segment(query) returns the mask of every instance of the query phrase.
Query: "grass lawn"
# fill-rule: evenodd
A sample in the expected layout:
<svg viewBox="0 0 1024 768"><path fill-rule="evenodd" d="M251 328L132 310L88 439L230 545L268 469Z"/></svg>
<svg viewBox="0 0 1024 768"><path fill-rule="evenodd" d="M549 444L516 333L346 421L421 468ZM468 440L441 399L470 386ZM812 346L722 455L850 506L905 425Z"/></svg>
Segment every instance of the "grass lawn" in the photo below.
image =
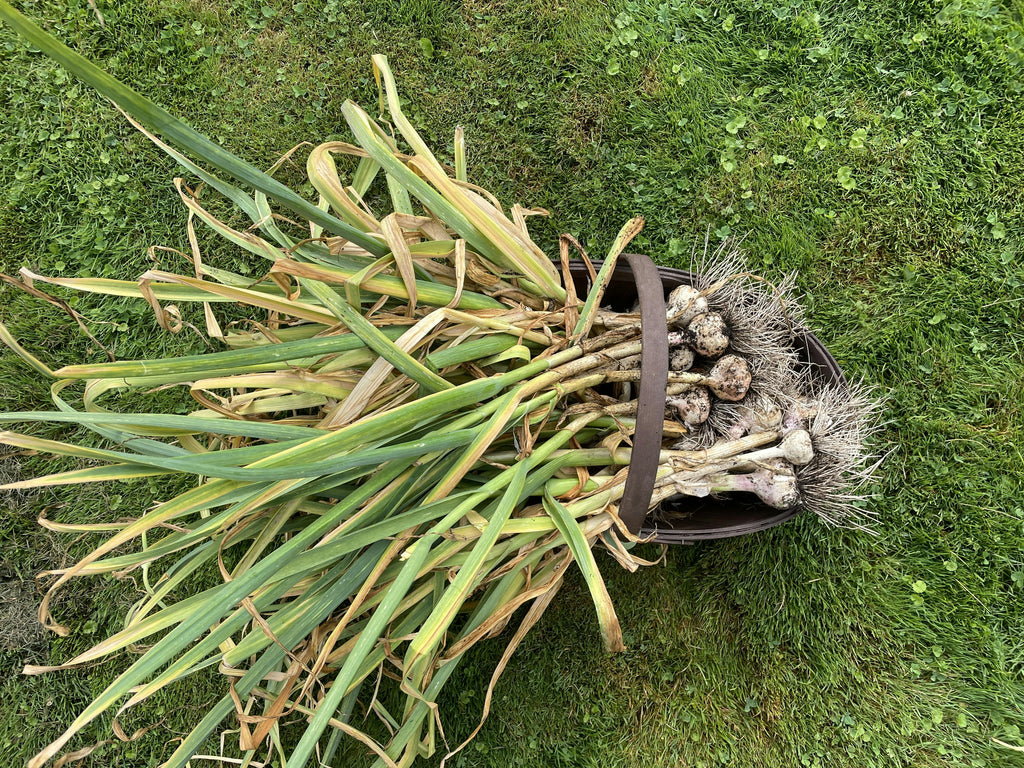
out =
<svg viewBox="0 0 1024 768"><path fill-rule="evenodd" d="M1024 209L1024 4L974 0L838 2L803 0L524 0L519 3L439 0L224 0L131 0L99 4L105 27L85 0L19 2L18 7L77 50L250 162L265 168L300 142L347 138L339 104L350 96L369 109L377 96L368 57L387 52L417 129L449 159L455 125L465 125L471 178L507 201L545 207L552 216L531 226L551 253L558 232L571 232L596 252L605 250L624 221L642 214L648 226L632 246L666 265L686 267L694 241L742 235L754 269L772 278L797 269L811 321L848 375L877 385L887 398L881 449L890 453L876 491L877 535L834 530L808 518L753 536L670 549L664 565L627 575L609 557L600 560L625 631L627 653L605 655L584 582L573 577L517 653L496 690L492 715L474 743L449 763L459 766L1024 766ZM180 171L108 105L0 26L0 271L133 279L153 265L149 245L187 249L184 212L170 182ZM44 635L34 623L36 573L86 553L90 542L43 530L35 520L106 520L135 514L169 492L155 480L0 497L0 761L17 766L58 735L117 672L118 662L38 677L21 677L23 664L58 664L116 630L140 588L130 580L81 581L55 607L70 636ZM222 679L209 674L126 716L125 732L157 724L133 742L100 745L81 766L153 766L223 690ZM200 352L205 342L188 328L174 337L158 329L145 302L74 299L98 339L122 359ZM67 319L28 296L3 287L0 318L25 345L53 365L103 357ZM475 650L440 703L448 741L456 745L475 728L491 669L504 648L499 639ZM0 410L48 409L48 384L5 351L0 358ZM0 478L53 472L53 458L4 455ZM206 261L259 277L257 260L210 242ZM93 723L72 749L112 739L110 718ZM364 749L352 747L338 765L368 764ZM167 269L185 268L173 253L154 253Z"/></svg>

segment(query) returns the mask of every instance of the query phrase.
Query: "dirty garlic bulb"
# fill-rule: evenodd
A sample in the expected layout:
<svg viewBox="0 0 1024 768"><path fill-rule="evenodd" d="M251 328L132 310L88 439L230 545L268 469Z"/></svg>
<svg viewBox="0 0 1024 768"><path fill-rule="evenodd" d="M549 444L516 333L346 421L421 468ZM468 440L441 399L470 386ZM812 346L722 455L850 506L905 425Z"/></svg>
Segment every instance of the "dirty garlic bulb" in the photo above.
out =
<svg viewBox="0 0 1024 768"><path fill-rule="evenodd" d="M671 291L666 304L666 310L667 318L675 325L682 327L688 326L697 316L708 312L708 302L698 289L688 285L681 285Z"/></svg>

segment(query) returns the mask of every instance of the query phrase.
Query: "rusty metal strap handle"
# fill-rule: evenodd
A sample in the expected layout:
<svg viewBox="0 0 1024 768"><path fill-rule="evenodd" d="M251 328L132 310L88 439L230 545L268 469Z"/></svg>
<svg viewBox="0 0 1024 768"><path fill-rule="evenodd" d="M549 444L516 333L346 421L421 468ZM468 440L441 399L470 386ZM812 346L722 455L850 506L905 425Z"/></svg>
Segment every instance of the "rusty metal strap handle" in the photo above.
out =
<svg viewBox="0 0 1024 768"><path fill-rule="evenodd" d="M661 278L655 265L649 257L639 254L623 254L632 271L640 304L642 352L637 414L630 464L618 515L632 534L639 534L647 514L655 483L661 449L668 369L668 346L665 299Z"/></svg>

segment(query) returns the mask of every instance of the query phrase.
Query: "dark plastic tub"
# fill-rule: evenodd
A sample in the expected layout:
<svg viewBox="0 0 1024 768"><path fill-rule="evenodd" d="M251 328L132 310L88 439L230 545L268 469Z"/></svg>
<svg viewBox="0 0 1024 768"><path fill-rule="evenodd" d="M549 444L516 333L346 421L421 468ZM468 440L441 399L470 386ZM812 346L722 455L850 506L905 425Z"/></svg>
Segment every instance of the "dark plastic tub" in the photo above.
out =
<svg viewBox="0 0 1024 768"><path fill-rule="evenodd" d="M759 502L742 502L731 499L698 499L680 496L677 501L669 500L688 512L688 517L676 521L669 527L664 523L645 523L640 535L658 542L672 544L685 544L701 540L725 538L752 533L770 528L792 519L798 512L794 510L780 511ZM836 361L814 334L806 333L795 337L793 342L801 364L807 366L823 384L846 384L846 380ZM630 268L622 261L617 264L605 294L603 305L621 311L629 311L636 301L637 293ZM658 266L666 298L671 290L683 284L692 284L694 276L688 271ZM571 266L571 273L578 292L582 295L589 289L589 274L583 263L575 262ZM594 262L595 269L600 269L600 262Z"/></svg>

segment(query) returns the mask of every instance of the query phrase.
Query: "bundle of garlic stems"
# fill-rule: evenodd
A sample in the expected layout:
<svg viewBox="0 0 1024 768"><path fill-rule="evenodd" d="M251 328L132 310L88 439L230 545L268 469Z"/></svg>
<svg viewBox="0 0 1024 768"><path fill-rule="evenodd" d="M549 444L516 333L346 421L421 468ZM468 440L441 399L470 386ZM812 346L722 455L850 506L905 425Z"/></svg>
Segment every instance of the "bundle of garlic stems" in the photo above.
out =
<svg viewBox="0 0 1024 768"><path fill-rule="evenodd" d="M151 139L253 221L248 229L234 229L208 212L197 189L175 182L188 214L190 275L153 269L134 281L47 277L22 270L25 288L39 285L148 300L163 328L189 328L187 304L201 308L208 336L229 349L190 357L78 364L52 370L0 326L0 338L37 370L53 378L54 411L1 414L4 423L46 421L80 425L105 438L106 449L5 430L0 441L16 448L77 458L86 466L4 486L23 488L181 475L198 477L195 487L119 521L41 522L54 530L100 533L107 538L77 564L53 571L39 616L52 630L67 633L51 614L52 598L74 577L141 573L145 594L126 616L124 629L57 668L29 667L30 675L85 665L128 648L150 644L30 766L41 766L60 753L86 724L112 709L119 713L203 669L225 675L225 692L164 764L182 767L221 727L237 728L245 760L265 749L279 752L290 768L329 764L343 737L361 741L381 766L408 765L443 742L438 696L468 650L522 616L493 678L552 599L571 563L579 568L594 601L603 642L610 651L623 648L619 623L598 569L598 548L632 571L642 564L618 515L632 450L643 334L638 314L603 307L605 287L619 255L643 223L628 222L579 296L567 268L572 238L563 238L559 267L530 238L526 218L538 212L502 204L468 180L462 131L455 133L454 169L440 163L402 113L387 59L373 58L391 123L409 149L402 152L389 126L347 101L342 110L359 146L330 142L309 152L307 176L321 198L316 206L216 146L36 29L0 0L0 15L38 46L117 103L142 130L155 129L179 147ZM682 495L754 494L772 507L808 509L835 524L860 525L857 485L865 475L862 445L872 413L871 399L845 386L820 387L798 363L792 337L803 327L790 282L777 287L748 274L731 246L701 261L695 284L672 292L666 319L672 343L663 445L651 507ZM200 252L195 223L267 262L264 279L254 280L207 263ZM185 388L198 405L189 415L110 411L118 392ZM391 679L404 697L399 708L385 706L377 688ZM286 751L277 725L301 718L298 740ZM226 304L250 321L225 327L214 307ZM355 169L346 183L335 159L350 159ZM375 737L357 712L380 720ZM229 179L256 187L247 194Z"/></svg>

